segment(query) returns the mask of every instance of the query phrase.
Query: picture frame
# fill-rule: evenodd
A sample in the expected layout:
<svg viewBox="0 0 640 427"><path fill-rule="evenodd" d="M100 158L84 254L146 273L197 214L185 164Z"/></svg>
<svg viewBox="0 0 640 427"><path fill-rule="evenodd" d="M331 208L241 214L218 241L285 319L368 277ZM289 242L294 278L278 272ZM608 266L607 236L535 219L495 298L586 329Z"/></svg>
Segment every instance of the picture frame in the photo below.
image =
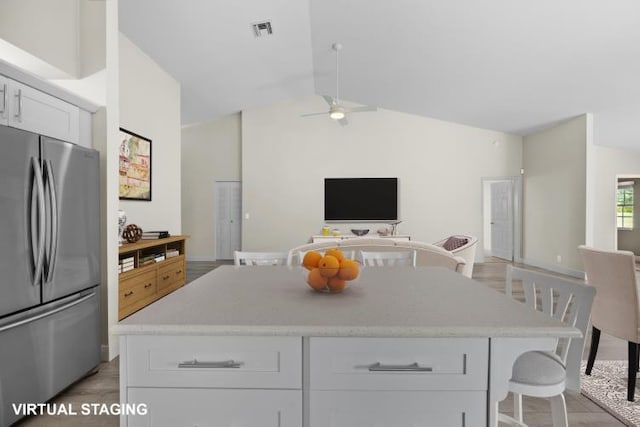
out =
<svg viewBox="0 0 640 427"><path fill-rule="evenodd" d="M151 201L152 179L152 141L147 138L120 127L119 166L119 200Z"/></svg>

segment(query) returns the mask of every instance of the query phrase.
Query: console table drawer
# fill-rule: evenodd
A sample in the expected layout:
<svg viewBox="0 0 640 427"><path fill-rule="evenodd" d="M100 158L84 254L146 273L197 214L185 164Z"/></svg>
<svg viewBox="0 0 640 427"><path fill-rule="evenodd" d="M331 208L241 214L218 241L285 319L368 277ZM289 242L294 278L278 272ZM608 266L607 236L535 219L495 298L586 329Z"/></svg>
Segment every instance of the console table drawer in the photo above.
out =
<svg viewBox="0 0 640 427"><path fill-rule="evenodd" d="M119 305L120 309L127 307L135 303L153 296L156 291L156 271L149 271L122 281L119 287Z"/></svg>
<svg viewBox="0 0 640 427"><path fill-rule="evenodd" d="M310 338L310 389L315 390L487 390L488 366L488 339L484 338L341 338L319 338Z"/></svg>
<svg viewBox="0 0 640 427"><path fill-rule="evenodd" d="M185 275L184 256L181 255L166 261L163 261L158 270L158 290L160 291L177 283L184 283L185 279Z"/></svg>
<svg viewBox="0 0 640 427"><path fill-rule="evenodd" d="M298 337L246 337L202 336L127 336L126 340L127 352L127 363L129 367L128 387L195 387L218 388L265 388L300 389L302 385L302 340Z"/></svg>

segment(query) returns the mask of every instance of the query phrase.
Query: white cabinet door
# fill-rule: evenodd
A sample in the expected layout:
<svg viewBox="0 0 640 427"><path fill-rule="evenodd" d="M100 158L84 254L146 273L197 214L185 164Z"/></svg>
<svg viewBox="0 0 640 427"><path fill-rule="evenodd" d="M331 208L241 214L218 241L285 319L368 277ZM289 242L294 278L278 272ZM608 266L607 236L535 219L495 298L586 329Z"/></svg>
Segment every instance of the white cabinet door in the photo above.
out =
<svg viewBox="0 0 640 427"><path fill-rule="evenodd" d="M398 391L312 391L310 398L310 427L443 427L478 427L487 425L486 408L486 392L440 391L424 391L420 392Z"/></svg>
<svg viewBox="0 0 640 427"><path fill-rule="evenodd" d="M181 426L214 427L222 426L245 427L302 427L302 392L298 390L231 390L209 389L174 389L128 388L128 403L147 404L147 415L131 415L127 417L128 427L170 427Z"/></svg>
<svg viewBox="0 0 640 427"><path fill-rule="evenodd" d="M9 107L9 101L8 103L9 96L9 79L2 76L0 76L0 124L4 125L8 125L8 119L9 113L8 111Z"/></svg>
<svg viewBox="0 0 640 427"><path fill-rule="evenodd" d="M9 111L8 124L11 126L54 138L74 143L79 143L79 108L52 96L17 82L10 80L8 86L9 90L8 97Z"/></svg>

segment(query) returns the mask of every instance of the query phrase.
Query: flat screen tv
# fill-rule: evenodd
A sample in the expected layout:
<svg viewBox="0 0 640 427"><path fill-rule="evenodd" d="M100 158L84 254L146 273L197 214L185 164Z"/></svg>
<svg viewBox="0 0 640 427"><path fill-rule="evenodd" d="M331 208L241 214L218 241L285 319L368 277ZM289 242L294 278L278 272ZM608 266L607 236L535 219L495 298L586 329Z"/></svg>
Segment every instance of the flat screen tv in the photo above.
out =
<svg viewBox="0 0 640 427"><path fill-rule="evenodd" d="M398 220L398 178L325 178L324 193L324 221L349 222L382 222Z"/></svg>

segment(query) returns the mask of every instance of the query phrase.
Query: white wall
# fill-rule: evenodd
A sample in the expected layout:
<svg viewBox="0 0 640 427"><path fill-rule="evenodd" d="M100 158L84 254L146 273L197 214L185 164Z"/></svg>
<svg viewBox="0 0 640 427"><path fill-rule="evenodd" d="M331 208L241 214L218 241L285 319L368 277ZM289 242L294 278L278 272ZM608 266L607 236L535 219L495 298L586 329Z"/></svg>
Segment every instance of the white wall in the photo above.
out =
<svg viewBox="0 0 640 427"><path fill-rule="evenodd" d="M582 264L576 247L585 242L586 217L586 207L587 116L583 115L538 133L524 137L523 150L524 175L523 186L524 201L523 228L523 255L525 262L542 267L560 271L565 268L567 273L582 271ZM562 260L558 263L557 256L561 256Z"/></svg>
<svg viewBox="0 0 640 427"><path fill-rule="evenodd" d="M238 113L215 120L182 128L182 232L191 236L188 242L187 257L192 260L215 260L215 210L214 189L215 181L241 181L241 115Z"/></svg>
<svg viewBox="0 0 640 427"><path fill-rule="evenodd" d="M181 234L181 162L180 87L178 82L162 69L127 38L120 33L119 42L119 115L121 127L152 140L152 198L151 202L120 200L120 208L127 213L127 222L136 224L145 230L167 230L172 234Z"/></svg>
<svg viewBox="0 0 640 427"><path fill-rule="evenodd" d="M243 211L250 214L250 220L243 219L242 245L244 250L285 250L306 242L310 235L318 233L323 223L323 178L328 177L399 177L399 209L402 222L397 230L402 234L409 234L416 240L433 242L451 234L466 233L482 238L482 222L481 177L518 175L521 167L522 151L522 137L386 110L351 115L349 126L344 127L324 116L301 118L299 114L326 110L326 103L319 97L314 97L284 102L265 108L244 111L242 118L242 157ZM352 226L348 224L338 225L345 234ZM478 260L483 258L481 241L477 253ZM372 233L381 225L374 223Z"/></svg>
<svg viewBox="0 0 640 427"><path fill-rule="evenodd" d="M45 78L74 78L78 76L80 68L78 59L79 45L79 37L78 32L80 11L79 0L1 0L0 5L0 38L21 49L26 51L56 68L59 72L54 75L44 75Z"/></svg>

